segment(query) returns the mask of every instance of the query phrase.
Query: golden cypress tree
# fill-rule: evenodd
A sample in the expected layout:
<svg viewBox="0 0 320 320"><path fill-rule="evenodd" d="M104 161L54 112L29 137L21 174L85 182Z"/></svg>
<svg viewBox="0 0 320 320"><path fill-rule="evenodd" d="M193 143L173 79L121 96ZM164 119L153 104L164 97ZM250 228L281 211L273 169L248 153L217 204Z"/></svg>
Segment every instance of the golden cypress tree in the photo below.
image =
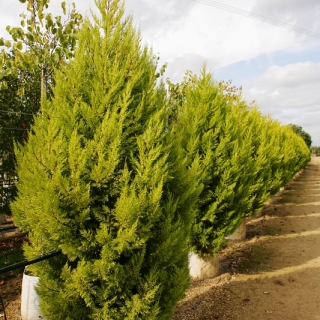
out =
<svg viewBox="0 0 320 320"><path fill-rule="evenodd" d="M162 91L156 87L156 59L148 48L141 45L140 35L133 27L131 18L124 18L124 5L118 0L95 0L101 16L93 15L93 22L85 21L79 36L79 43L74 58L56 77L52 100L43 106L45 115L37 119L29 143L17 151L19 177L18 196L13 206L15 223L22 229L29 232L30 246L25 248L28 259L51 251L62 250L62 255L37 264L33 269L40 278L39 291L42 312L46 319L170 319L175 305L183 296L189 281L187 244L197 190L194 178L186 173L186 168L172 148L166 125L166 113L163 103Z"/></svg>

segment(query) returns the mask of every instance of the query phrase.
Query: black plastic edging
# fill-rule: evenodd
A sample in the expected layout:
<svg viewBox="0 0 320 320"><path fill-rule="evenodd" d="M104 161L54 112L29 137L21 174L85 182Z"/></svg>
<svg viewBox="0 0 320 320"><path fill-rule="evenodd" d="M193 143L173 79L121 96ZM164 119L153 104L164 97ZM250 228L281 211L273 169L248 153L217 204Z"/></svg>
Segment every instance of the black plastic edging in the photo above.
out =
<svg viewBox="0 0 320 320"><path fill-rule="evenodd" d="M19 268L28 266L28 265L36 263L50 258L61 254L62 253L61 251L57 251L57 252L52 253L39 258L33 259L35 260L25 261L20 262L1 268L0 269L0 274L7 272L12 271Z"/></svg>
<svg viewBox="0 0 320 320"><path fill-rule="evenodd" d="M10 226L4 226L0 227L0 231L11 230L12 229L16 229L19 227L12 225Z"/></svg>

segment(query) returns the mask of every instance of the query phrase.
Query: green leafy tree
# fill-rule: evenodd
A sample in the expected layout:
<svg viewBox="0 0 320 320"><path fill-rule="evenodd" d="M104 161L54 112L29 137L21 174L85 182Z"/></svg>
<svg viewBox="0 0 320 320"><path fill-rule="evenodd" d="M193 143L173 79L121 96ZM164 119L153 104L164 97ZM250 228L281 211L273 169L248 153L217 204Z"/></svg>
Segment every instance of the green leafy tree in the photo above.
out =
<svg viewBox="0 0 320 320"><path fill-rule="evenodd" d="M16 194L16 190L15 183L17 178L16 167L16 159L14 151L14 142L25 144L28 140L28 133L33 123L33 115L38 112L40 105L40 77L25 71L19 71L19 77L7 76L5 79L8 86L6 90L0 90L0 148L1 152L0 173L1 177L0 196L0 214L10 214L10 203ZM28 79L30 87L22 97L16 94L17 90L21 85L21 78Z"/></svg>
<svg viewBox="0 0 320 320"><path fill-rule="evenodd" d="M320 154L320 147L318 146L312 146L311 149L312 154L315 155L319 156Z"/></svg>
<svg viewBox="0 0 320 320"><path fill-rule="evenodd" d="M79 35L79 42L74 59L60 72L56 74L52 100L43 105L46 116L37 117L28 143L17 151L19 181L17 199L12 205L15 223L23 230L28 232L31 244L25 247L26 257L31 258L60 249L62 255L34 265L33 269L40 278L38 290L43 314L46 319L120 319L171 319L174 306L183 296L189 282L188 257L187 245L198 189L196 181L197 166L186 175L185 160L178 148L171 146L172 137L166 126L167 116L161 89L157 90L156 61L151 51L142 45L139 33L134 29L131 18L124 18L124 6L119 0L95 0L100 16L93 16L93 22L85 21Z"/></svg>
<svg viewBox="0 0 320 320"><path fill-rule="evenodd" d="M7 30L13 40L11 41L0 38L0 45L14 50L14 56L8 54L7 50L3 49L0 55L0 61L2 68L0 75L0 80L5 76L12 75L17 76L18 70L27 70L38 71L41 76L41 100L45 99L47 90L46 87L51 81L54 70L73 57L78 31L82 21L82 16L76 10L74 4L66 20L62 20L61 16L53 17L51 13L46 13L44 9L48 9L50 0L18 0L23 3L27 3L27 8L28 14L21 14L21 27L13 27L7 26ZM26 88L30 88L30 83L24 80L22 85L17 92L22 96ZM61 5L64 15L67 16L66 2L62 2ZM6 88L7 82L2 80L0 88Z"/></svg>
<svg viewBox="0 0 320 320"><path fill-rule="evenodd" d="M5 47L0 54L0 141L2 149L0 171L2 182L1 186L0 213L10 214L9 203L14 198L16 191L15 185L16 177L16 164L13 146L15 141L19 143L27 141L28 132L33 122L33 116L40 112L40 99L45 99L46 95L51 93L52 78L54 71L69 61L73 56L77 35L82 19L81 15L76 12L74 4L67 17L64 21L61 16L53 17L51 13L45 12L49 5L49 0L19 0L26 4L27 14L21 14L21 27L6 27L13 41L0 39L0 45ZM63 14L67 16L66 3L62 1Z"/></svg>

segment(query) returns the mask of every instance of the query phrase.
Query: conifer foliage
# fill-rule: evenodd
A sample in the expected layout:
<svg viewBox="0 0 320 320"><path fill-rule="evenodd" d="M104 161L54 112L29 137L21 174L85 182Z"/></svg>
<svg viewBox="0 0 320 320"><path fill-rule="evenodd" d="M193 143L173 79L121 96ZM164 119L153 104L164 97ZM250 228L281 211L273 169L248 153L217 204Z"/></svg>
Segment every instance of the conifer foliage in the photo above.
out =
<svg viewBox="0 0 320 320"><path fill-rule="evenodd" d="M225 241L225 236L234 231L240 223L248 207L248 199L249 189L253 179L251 155L248 151L251 147L247 139L241 139L240 120L233 110L233 100L228 99L212 79L212 75L203 68L200 76L195 76L192 81L188 80L188 85L185 91L185 100L176 124L177 128L177 140L189 161L189 167L199 155L200 171L199 180L202 186L202 191L198 200L198 208L196 217L192 225L192 233L190 242L193 252L203 256L211 256L219 250Z"/></svg>
<svg viewBox="0 0 320 320"><path fill-rule="evenodd" d="M28 231L31 244L25 248L26 257L30 258L61 249L62 255L37 264L32 270L40 277L39 290L42 313L46 319L170 319L176 302L182 298L189 281L187 244L194 205L196 201L197 185L192 174L186 174L186 167L178 152L173 154L166 126L166 113L160 93L156 86L156 59L148 48L141 45L140 35L134 28L130 17L124 18L124 6L119 0L95 0L100 16L93 15L93 22L85 21L79 36L79 41L74 60L56 75L52 101L47 101L43 108L44 114L36 119L28 144L17 149L19 183L17 200L12 205L15 223L24 231Z"/></svg>
<svg viewBox="0 0 320 320"><path fill-rule="evenodd" d="M174 121L170 124L176 132L175 139L176 143L184 153L190 168L198 161L199 169L198 182L201 186L195 218L193 222L190 243L192 251L201 256L212 256L219 252L227 237L240 225L242 218L255 215L263 206L265 202L293 177L297 172L307 164L310 159L310 152L300 137L295 137L288 127L280 125L277 121L261 115L257 109L248 105L241 97L241 90L230 87L230 83L215 83L204 66L200 76L193 76L189 74L181 84L175 85L169 84L169 100Z"/></svg>

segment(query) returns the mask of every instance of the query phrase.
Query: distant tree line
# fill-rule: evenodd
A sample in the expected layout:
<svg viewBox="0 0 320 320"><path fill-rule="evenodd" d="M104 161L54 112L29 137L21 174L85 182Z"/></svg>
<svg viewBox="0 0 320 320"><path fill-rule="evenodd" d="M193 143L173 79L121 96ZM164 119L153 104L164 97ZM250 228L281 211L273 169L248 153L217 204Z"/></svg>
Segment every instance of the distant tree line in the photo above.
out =
<svg viewBox="0 0 320 320"><path fill-rule="evenodd" d="M315 155L320 156L320 147L318 146L312 146L311 149L312 154Z"/></svg>

